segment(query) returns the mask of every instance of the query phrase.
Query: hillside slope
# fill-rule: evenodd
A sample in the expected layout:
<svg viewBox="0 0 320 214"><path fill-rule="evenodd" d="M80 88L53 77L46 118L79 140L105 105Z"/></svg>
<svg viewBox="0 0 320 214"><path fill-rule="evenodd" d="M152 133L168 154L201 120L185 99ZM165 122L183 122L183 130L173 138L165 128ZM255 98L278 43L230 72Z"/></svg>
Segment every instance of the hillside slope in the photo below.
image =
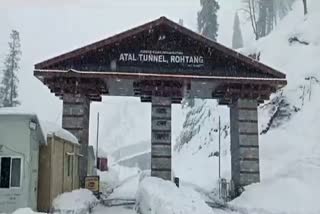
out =
<svg viewBox="0 0 320 214"><path fill-rule="evenodd" d="M320 102L318 98L320 94L319 76L320 68L320 2L316 0L309 0L309 15L304 18L301 1L296 3L293 10L277 27L269 36L241 50L244 54L261 53L260 61L286 73L289 82L287 87L273 95L272 100L259 107L260 145L260 161L261 183L248 186L243 194L232 203L236 206L266 210L270 212L299 213L320 213L320 205L315 197L320 192L320 188L317 182L320 177L320 134L318 130L320 126ZM202 140L211 136L210 127L217 128L217 115L221 115L224 124L228 124L229 118L228 108L218 108L219 112L215 111L211 116L203 120L201 130L188 144L183 146L180 151L176 151L175 168L176 175L180 176L182 180L195 183L211 191L217 185L217 157L209 157L211 152L216 151L218 147L217 134L208 142ZM230 162L229 139L223 137L222 145L223 151L223 176L229 178L230 174ZM208 108L214 105L214 100L207 103Z"/></svg>

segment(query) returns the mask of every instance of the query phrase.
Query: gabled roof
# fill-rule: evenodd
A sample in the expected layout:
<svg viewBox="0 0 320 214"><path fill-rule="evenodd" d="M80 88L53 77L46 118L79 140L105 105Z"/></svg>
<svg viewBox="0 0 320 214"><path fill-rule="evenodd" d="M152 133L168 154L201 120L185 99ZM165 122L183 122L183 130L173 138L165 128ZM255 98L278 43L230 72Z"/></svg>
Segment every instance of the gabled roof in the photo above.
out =
<svg viewBox="0 0 320 214"><path fill-rule="evenodd" d="M158 19L132 29L126 31L108 38L88 45L83 47L61 55L48 60L42 62L35 65L35 70L55 70L54 66L76 58L79 58L88 54L93 51L97 51L101 48L105 48L111 45L118 43L128 38L144 32L148 32L150 30L158 27L163 26L173 29L181 34L186 36L211 48L219 51L232 59L249 68L259 72L267 75L272 78L279 79L285 79L286 75L278 71L255 60L241 54L218 43L207 38L184 27L170 20L165 17L161 17Z"/></svg>

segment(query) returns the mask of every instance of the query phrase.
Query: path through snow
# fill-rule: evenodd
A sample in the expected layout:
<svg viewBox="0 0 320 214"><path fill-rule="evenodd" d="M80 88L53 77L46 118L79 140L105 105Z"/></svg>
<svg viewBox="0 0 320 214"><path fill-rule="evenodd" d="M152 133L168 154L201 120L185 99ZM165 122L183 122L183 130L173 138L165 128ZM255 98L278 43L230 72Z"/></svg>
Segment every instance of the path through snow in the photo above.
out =
<svg viewBox="0 0 320 214"><path fill-rule="evenodd" d="M94 208L92 213L95 214L136 214L136 213L133 209L122 207L107 207L100 205L95 208Z"/></svg>

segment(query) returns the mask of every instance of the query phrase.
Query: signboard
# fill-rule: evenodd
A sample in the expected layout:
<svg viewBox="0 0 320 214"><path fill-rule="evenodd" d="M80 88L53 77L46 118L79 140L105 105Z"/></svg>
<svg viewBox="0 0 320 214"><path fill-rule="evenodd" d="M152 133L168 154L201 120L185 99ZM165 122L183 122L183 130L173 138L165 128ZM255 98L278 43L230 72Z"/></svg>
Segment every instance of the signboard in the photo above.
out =
<svg viewBox="0 0 320 214"><path fill-rule="evenodd" d="M179 51L170 51L150 50L139 50L141 51L135 53L133 52L124 52L120 53L118 58L118 62L122 63L137 64L145 63L152 64L158 64L177 65L181 66L182 65L188 67L200 67L204 66L204 57L200 55L192 55L184 54L183 52Z"/></svg>
<svg viewBox="0 0 320 214"><path fill-rule="evenodd" d="M100 178L99 176L87 176L85 179L85 188L93 192L94 193L98 194L100 191L99 187Z"/></svg>

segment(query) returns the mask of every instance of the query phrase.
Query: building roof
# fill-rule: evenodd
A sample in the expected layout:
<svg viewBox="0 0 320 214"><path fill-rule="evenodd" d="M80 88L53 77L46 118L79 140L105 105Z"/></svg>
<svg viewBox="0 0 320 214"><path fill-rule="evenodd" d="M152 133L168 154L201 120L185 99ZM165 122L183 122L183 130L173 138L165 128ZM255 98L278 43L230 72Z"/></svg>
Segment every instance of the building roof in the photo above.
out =
<svg viewBox="0 0 320 214"><path fill-rule="evenodd" d="M270 99L270 95L287 84L286 75L281 72L220 44L186 28L164 17L160 18L124 32L55 57L35 65L34 75L48 87L52 93L62 98L64 94L84 94L92 101L101 101L103 95L118 96L133 96L140 97L142 102L151 102L152 94L157 93L158 95L171 97L173 103L181 103L183 97L210 99L218 99L220 104L229 104L234 97L244 97L257 100L261 103Z"/></svg>
<svg viewBox="0 0 320 214"><path fill-rule="evenodd" d="M47 137L50 136L54 135L60 138L72 143L79 144L77 138L72 134L68 131L62 128L56 124L51 122L43 121L39 120L37 114L31 112L19 107L13 107L9 108L0 108L0 117L1 115L10 116L15 116L28 117L35 120L36 123L40 125L41 134L44 142L47 143Z"/></svg>
<svg viewBox="0 0 320 214"><path fill-rule="evenodd" d="M285 79L286 75L253 59L241 54L214 41L180 25L170 20L165 17L160 17L160 18L137 27L131 29L124 32L105 39L85 46L66 53L42 62L35 65L36 70L48 69L52 69L57 68L58 64L64 63L69 60L73 61L74 60L79 57L84 57L84 56L100 49L104 49L109 47L115 44L119 44L129 38L137 36L143 33L150 32L150 30L167 28L168 31L173 30L185 36L225 54L227 56L232 58L240 63L245 64L246 66L263 73L271 75L270 77Z"/></svg>

